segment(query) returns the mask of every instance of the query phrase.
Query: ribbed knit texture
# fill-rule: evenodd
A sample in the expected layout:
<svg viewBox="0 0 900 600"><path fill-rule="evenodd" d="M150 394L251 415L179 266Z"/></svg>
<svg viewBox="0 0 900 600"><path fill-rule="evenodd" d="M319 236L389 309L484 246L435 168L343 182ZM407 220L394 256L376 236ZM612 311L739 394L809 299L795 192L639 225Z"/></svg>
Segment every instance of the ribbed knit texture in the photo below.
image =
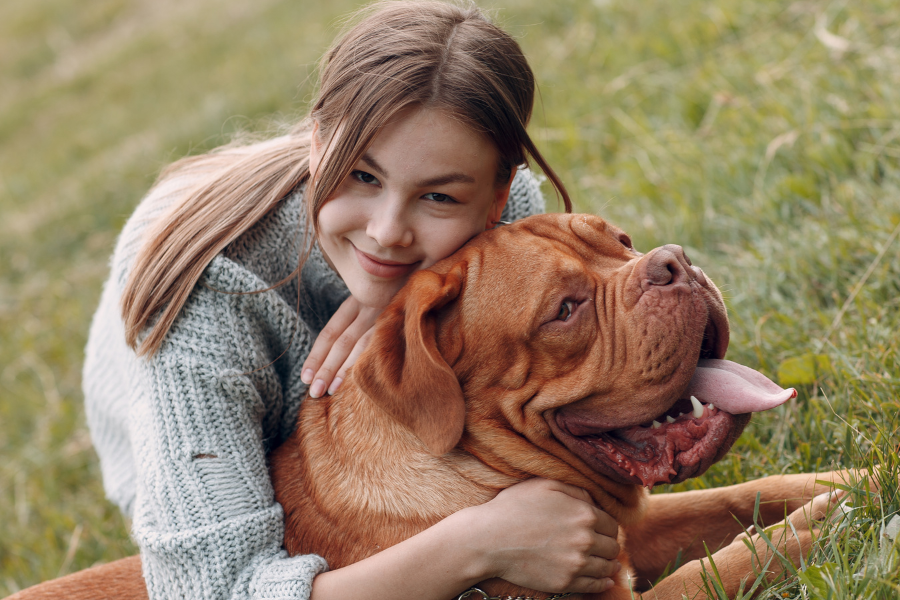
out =
<svg viewBox="0 0 900 600"><path fill-rule="evenodd" d="M210 263L156 355L140 360L126 344L119 305L122 291L147 227L179 200L192 182L176 176L160 184L142 201L120 235L100 303L90 330L83 377L87 417L96 450L100 458L106 493L133 521L133 536L139 546L150 599L220 599L308 599L313 577L328 567L317 555L290 557L283 551L283 512L274 499L265 455L290 435L307 388L300 380L300 370L317 334L349 293L316 246L302 270L298 302L297 280L262 293L234 294L265 289L292 273L303 250L305 218L302 189L289 197ZM545 211L537 179L527 170L516 175L503 219L512 220Z"/></svg>

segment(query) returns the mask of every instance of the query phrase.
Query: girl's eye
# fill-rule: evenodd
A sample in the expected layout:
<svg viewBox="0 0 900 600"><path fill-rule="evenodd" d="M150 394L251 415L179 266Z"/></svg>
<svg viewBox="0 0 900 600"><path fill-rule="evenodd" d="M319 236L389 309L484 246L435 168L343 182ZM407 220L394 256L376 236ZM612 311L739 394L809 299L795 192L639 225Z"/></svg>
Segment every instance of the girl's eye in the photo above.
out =
<svg viewBox="0 0 900 600"><path fill-rule="evenodd" d="M377 178L369 173L359 170L354 170L351 174L354 178L363 183L368 184L377 184L378 182Z"/></svg>
<svg viewBox="0 0 900 600"><path fill-rule="evenodd" d="M453 198L445 194L435 193L426 193L423 197L429 200L440 203L452 203L456 201Z"/></svg>
<svg viewBox="0 0 900 600"><path fill-rule="evenodd" d="M570 318L574 311L575 307L575 302L568 300L564 301L557 316L557 320L565 322Z"/></svg>

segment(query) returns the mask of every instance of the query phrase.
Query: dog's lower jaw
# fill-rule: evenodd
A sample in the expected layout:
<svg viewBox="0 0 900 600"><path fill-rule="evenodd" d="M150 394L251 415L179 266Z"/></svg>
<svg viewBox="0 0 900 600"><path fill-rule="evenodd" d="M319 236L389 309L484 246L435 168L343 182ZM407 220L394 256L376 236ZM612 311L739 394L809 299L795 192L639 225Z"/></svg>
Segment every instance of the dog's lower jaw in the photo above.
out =
<svg viewBox="0 0 900 600"><path fill-rule="evenodd" d="M749 420L750 415L733 415L720 411L707 411L700 417L686 415L662 424L657 423L652 427L635 426L591 435L576 436L569 433L561 422L557 428L564 444L594 469L621 483L640 484L649 488L660 483L677 483L702 474L728 451Z"/></svg>

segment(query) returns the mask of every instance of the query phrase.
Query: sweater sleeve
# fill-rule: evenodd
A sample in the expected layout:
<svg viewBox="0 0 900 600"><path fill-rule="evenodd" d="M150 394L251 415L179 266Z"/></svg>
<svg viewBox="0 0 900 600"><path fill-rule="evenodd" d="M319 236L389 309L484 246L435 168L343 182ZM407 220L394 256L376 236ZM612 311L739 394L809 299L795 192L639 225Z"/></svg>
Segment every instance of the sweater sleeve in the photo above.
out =
<svg viewBox="0 0 900 600"><path fill-rule="evenodd" d="M151 599L213 598L256 599L309 598L313 577L327 568L323 558L313 555L288 557L283 550L283 512L275 500L266 464L266 451L277 436L278 424L291 399L303 393L297 366L309 348L311 335L295 311L276 291L240 295L233 292L264 289L269 286L241 265L221 255L210 264L158 352L149 359L139 360L135 368L129 424L137 474L133 535L140 548L145 579Z"/></svg>
<svg viewBox="0 0 900 600"><path fill-rule="evenodd" d="M536 176L530 169L518 169L511 186L509 199L502 213L501 220L511 222L531 215L542 214L546 211L544 198L539 185L543 180L543 176Z"/></svg>

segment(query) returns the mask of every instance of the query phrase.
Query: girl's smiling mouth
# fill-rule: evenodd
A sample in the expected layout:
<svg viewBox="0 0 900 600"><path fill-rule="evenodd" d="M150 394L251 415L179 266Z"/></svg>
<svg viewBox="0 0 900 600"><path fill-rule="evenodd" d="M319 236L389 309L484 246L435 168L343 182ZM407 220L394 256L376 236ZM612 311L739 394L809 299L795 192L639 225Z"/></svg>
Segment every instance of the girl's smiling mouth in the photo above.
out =
<svg viewBox="0 0 900 600"><path fill-rule="evenodd" d="M377 258L362 251L351 243L355 252L358 261L363 270L371 275L387 279L392 279L406 276L415 270L422 261L417 261L410 263L405 263Z"/></svg>

